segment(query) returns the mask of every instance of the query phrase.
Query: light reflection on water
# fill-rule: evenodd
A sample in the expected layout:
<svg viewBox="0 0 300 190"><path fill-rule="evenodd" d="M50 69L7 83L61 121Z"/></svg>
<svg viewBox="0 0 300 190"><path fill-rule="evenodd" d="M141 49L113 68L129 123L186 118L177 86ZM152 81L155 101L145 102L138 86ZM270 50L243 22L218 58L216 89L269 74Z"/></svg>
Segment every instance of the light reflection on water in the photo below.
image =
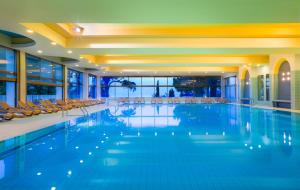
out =
<svg viewBox="0 0 300 190"><path fill-rule="evenodd" d="M6 141L0 144L2 150L33 140L33 142L0 157L0 190L22 190L63 189L140 189L145 186L151 189L281 189L298 189L300 178L300 169L299 162L300 158L299 141L300 116L296 114L230 105L181 105L126 105L118 107L113 107L91 115L88 119L84 118L75 119L68 122L56 125L54 132L49 129L24 136ZM39 135L44 136L34 140Z"/></svg>

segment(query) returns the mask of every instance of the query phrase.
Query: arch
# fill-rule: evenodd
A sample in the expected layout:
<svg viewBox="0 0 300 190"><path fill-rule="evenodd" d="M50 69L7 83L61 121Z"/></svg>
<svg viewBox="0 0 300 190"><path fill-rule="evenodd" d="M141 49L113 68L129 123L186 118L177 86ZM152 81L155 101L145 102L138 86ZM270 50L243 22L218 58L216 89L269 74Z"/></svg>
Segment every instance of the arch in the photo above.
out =
<svg viewBox="0 0 300 190"><path fill-rule="evenodd" d="M290 65L288 61L284 61L279 65L277 73L278 82L277 85L277 99L282 100L291 100L291 69Z"/></svg>
<svg viewBox="0 0 300 190"><path fill-rule="evenodd" d="M240 80L245 80L245 78L247 74L250 75L249 71L246 67L245 69L243 69L240 76Z"/></svg>
<svg viewBox="0 0 300 190"><path fill-rule="evenodd" d="M289 63L287 59L285 58L280 58L274 65L273 71L273 75L278 75L280 67L284 62L288 62Z"/></svg>

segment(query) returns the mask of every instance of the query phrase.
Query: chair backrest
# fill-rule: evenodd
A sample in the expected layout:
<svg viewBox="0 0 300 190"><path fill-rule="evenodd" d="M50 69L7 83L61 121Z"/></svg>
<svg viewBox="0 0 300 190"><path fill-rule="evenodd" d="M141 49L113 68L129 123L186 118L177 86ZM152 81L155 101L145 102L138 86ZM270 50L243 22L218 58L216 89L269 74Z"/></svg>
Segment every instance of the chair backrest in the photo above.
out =
<svg viewBox="0 0 300 190"><path fill-rule="evenodd" d="M9 109L11 107L5 102L0 102L0 106L5 109Z"/></svg>
<svg viewBox="0 0 300 190"><path fill-rule="evenodd" d="M22 101L18 101L18 105L23 108L26 108L28 106Z"/></svg>

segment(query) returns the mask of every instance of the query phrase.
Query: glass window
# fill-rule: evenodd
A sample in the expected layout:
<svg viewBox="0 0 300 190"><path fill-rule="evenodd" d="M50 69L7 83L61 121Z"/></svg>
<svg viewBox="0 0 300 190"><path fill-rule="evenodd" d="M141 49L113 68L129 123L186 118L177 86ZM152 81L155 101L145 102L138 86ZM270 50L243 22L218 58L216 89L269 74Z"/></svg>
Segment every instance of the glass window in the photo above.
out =
<svg viewBox="0 0 300 190"><path fill-rule="evenodd" d="M152 87L144 86L142 88L142 97L154 97L155 95L155 90L153 86Z"/></svg>
<svg viewBox="0 0 300 190"><path fill-rule="evenodd" d="M233 77L228 77L224 79L225 81L225 95L226 99L230 101L231 102L235 102L236 100L236 76L231 76Z"/></svg>
<svg viewBox="0 0 300 190"><path fill-rule="evenodd" d="M142 78L140 77L129 77L129 79L127 79L131 82L132 82L137 86L141 86L142 84Z"/></svg>
<svg viewBox="0 0 300 190"><path fill-rule="evenodd" d="M128 95L129 89L125 87L116 87L116 97L128 97Z"/></svg>
<svg viewBox="0 0 300 190"><path fill-rule="evenodd" d="M168 81L166 80L169 78L165 77L155 77L155 85L166 86L168 85Z"/></svg>
<svg viewBox="0 0 300 190"><path fill-rule="evenodd" d="M0 46L0 101L5 102L12 106L16 106L16 54L14 50Z"/></svg>
<svg viewBox="0 0 300 190"><path fill-rule="evenodd" d="M102 77L101 82L101 97L110 97L112 96L107 94L112 86L127 88L129 97L175 97L186 96L209 97L221 97L221 87L220 83L221 79L220 76L191 77L186 77L182 76L180 77L120 77ZM120 88L116 94L123 93L117 96L122 98L125 93ZM113 84L115 83L119 83L119 85Z"/></svg>
<svg viewBox="0 0 300 190"><path fill-rule="evenodd" d="M154 77L142 77L142 85L145 86L154 86L155 82L154 84Z"/></svg>
<svg viewBox="0 0 300 190"><path fill-rule="evenodd" d="M97 85L97 77L95 75L91 75L91 73L88 77L88 97L94 99L98 98L97 97L97 93L96 91Z"/></svg>
<svg viewBox="0 0 300 190"><path fill-rule="evenodd" d="M259 75L258 78L258 87L257 85L258 91L258 100L263 101L264 99L264 75Z"/></svg>
<svg viewBox="0 0 300 190"><path fill-rule="evenodd" d="M142 97L142 87L141 86L137 86L135 89L131 90L129 90L129 97Z"/></svg>
<svg viewBox="0 0 300 190"><path fill-rule="evenodd" d="M266 101L270 101L270 75L268 74L266 74Z"/></svg>
<svg viewBox="0 0 300 190"><path fill-rule="evenodd" d="M27 101L31 101L35 102L36 101L48 99L52 100L63 99L63 66L41 58L30 55L26 55L26 61L27 83Z"/></svg>
<svg viewBox="0 0 300 190"><path fill-rule="evenodd" d="M81 72L70 69L68 69L68 98L71 99L82 99L83 96L82 95L83 88L82 86L83 76Z"/></svg>

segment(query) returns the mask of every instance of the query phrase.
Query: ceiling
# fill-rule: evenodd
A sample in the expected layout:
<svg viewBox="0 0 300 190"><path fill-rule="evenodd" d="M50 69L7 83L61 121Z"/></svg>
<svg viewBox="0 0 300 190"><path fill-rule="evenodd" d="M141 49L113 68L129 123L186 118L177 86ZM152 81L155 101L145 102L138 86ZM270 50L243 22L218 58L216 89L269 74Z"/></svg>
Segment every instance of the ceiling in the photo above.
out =
<svg viewBox="0 0 300 190"><path fill-rule="evenodd" d="M215 0L127 0L91 0L87 1L77 0L51 0L46 1L34 0L12 0L1 2L0 13L0 29L24 35L32 39L36 42L34 46L23 48L26 52L37 54L38 50L43 50L39 55L79 59L78 63L69 64L70 67L87 68L99 68L98 74L115 75L122 73L135 74L140 73L157 75L166 74L208 74L233 73L238 71L238 67L245 65L262 66L269 63L269 54L284 53L300 53L300 0ZM80 32L76 32L77 27L81 28Z"/></svg>

